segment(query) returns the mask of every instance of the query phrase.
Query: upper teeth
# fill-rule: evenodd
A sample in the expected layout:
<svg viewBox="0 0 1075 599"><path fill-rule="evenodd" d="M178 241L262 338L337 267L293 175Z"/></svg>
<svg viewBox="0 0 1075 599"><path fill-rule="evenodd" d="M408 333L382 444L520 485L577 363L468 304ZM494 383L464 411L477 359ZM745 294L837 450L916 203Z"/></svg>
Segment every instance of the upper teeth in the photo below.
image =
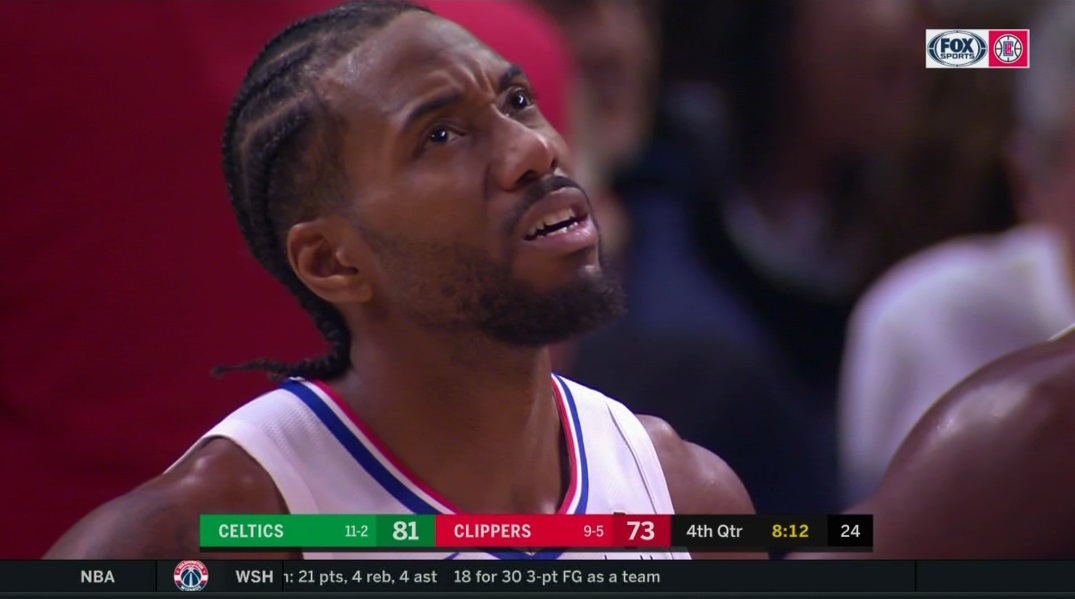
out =
<svg viewBox="0 0 1075 599"><path fill-rule="evenodd" d="M554 225L568 220L574 218L574 211L568 207L562 210L548 214L538 223L528 231L528 236L535 236L542 228Z"/></svg>

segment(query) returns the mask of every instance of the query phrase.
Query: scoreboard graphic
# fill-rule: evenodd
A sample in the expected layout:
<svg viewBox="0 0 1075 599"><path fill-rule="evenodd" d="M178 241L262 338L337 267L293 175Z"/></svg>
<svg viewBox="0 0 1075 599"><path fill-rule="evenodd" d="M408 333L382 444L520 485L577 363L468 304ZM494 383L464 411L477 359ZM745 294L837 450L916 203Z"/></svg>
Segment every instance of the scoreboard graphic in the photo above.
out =
<svg viewBox="0 0 1075 599"><path fill-rule="evenodd" d="M873 546L872 515L797 516L745 515L714 516L662 515L316 515L202 515L200 523L200 543L204 550L250 549L304 551L437 551L462 552L514 550L555 558L557 552L676 551L736 552L837 551L867 551Z"/></svg>

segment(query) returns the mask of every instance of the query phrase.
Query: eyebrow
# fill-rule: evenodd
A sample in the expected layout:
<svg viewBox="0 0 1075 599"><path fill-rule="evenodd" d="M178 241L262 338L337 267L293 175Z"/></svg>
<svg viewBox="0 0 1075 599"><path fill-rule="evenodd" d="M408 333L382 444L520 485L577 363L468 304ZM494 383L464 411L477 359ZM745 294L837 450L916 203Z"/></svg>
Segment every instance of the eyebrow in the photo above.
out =
<svg viewBox="0 0 1075 599"><path fill-rule="evenodd" d="M426 116L458 102L463 98L463 94L459 92L449 92L429 99L417 106L409 113L404 122L403 129L406 130ZM507 89L515 79L523 74L522 68L516 64L511 64L499 78L497 92L501 93Z"/></svg>
<svg viewBox="0 0 1075 599"><path fill-rule="evenodd" d="M522 75L523 75L523 69L517 64L511 64L505 72L501 76L498 82L498 93L502 93L509 87L513 80Z"/></svg>

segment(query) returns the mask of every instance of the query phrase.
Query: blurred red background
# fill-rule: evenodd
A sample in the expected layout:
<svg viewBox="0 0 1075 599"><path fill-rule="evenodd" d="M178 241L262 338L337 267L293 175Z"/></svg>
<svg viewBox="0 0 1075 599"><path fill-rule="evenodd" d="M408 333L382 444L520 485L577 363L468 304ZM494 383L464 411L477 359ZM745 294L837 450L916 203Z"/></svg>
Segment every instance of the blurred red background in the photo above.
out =
<svg viewBox="0 0 1075 599"><path fill-rule="evenodd" d="M0 4L0 113L4 114L0 251L0 475L6 483L0 494L0 558L36 558L86 512L162 471L218 419L271 385L259 374L240 373L213 380L209 368L262 356L296 359L323 349L316 332L290 296L255 264L238 234L220 172L220 138L227 110L249 64L266 41L288 23L337 2L304 0L281 2L8 2ZM563 96L568 53L533 26L491 41L537 48L528 61L522 59L542 93ZM450 16L485 22L474 27L490 33L512 16L507 8L468 14L463 2ZM550 120L562 126L563 115L552 101Z"/></svg>

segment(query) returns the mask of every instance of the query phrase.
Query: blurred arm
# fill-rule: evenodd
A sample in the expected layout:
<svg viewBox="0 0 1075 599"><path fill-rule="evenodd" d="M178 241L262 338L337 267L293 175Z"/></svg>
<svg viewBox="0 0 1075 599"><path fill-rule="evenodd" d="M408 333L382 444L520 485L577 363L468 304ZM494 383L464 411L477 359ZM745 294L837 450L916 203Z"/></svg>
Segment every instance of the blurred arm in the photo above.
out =
<svg viewBox="0 0 1075 599"><path fill-rule="evenodd" d="M217 554L201 551L199 545L199 516L204 513L253 513L282 514L288 511L268 474L249 456L230 441L213 439L194 452L174 468L129 493L106 504L87 515L61 538L44 557L50 559L275 559L301 558L299 554L230 552Z"/></svg>

